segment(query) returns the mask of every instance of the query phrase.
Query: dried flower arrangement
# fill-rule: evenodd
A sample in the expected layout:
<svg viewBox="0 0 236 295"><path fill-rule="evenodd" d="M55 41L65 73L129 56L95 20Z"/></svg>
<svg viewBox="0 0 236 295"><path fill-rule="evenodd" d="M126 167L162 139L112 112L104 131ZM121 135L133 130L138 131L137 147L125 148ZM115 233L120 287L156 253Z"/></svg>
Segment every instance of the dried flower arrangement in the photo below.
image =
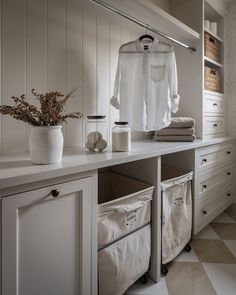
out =
<svg viewBox="0 0 236 295"><path fill-rule="evenodd" d="M56 126L60 125L64 122L66 122L68 118L77 119L81 118L82 114L79 112L75 112L67 114L64 109L64 107L72 95L75 90L71 91L69 94L65 95L59 92L49 92L45 94L39 94L32 88L32 93L36 101L38 101L40 105L39 109L34 105L28 103L24 94L19 97L11 97L15 104L14 106L4 105L0 106L0 113L4 115L9 115L14 118L25 122L33 126Z"/></svg>

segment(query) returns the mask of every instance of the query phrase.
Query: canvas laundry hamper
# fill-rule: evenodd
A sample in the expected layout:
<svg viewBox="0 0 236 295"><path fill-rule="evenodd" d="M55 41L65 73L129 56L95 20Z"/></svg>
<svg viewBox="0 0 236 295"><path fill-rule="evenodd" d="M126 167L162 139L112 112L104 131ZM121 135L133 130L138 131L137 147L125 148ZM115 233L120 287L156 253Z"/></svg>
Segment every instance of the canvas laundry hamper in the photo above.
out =
<svg viewBox="0 0 236 295"><path fill-rule="evenodd" d="M98 217L98 240L99 250L98 254L99 264L99 295L121 295L139 278L148 271L151 252L151 232L150 228L151 212L151 203L154 187L141 181L118 174L110 172L99 173L99 194Z"/></svg>
<svg viewBox="0 0 236 295"><path fill-rule="evenodd" d="M192 230L192 202L191 181L193 177L193 172L187 172L175 166L164 165L162 169L162 177L163 181L161 182L162 196L162 264L164 265L174 259L186 246L190 242Z"/></svg>

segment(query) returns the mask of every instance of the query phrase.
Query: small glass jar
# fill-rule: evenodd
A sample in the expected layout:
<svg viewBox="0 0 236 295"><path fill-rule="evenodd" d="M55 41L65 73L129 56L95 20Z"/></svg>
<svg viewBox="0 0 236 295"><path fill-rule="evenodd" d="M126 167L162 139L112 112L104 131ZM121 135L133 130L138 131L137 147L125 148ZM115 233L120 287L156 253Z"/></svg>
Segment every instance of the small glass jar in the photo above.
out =
<svg viewBox="0 0 236 295"><path fill-rule="evenodd" d="M85 135L85 147L86 151L95 152L103 152L107 150L108 140L108 132L107 125L106 116L99 116L95 115L97 116L87 116L86 128Z"/></svg>
<svg viewBox="0 0 236 295"><path fill-rule="evenodd" d="M113 127L112 132L112 151L117 152L127 152L131 150L131 130L129 126L128 127L128 122L115 122L116 127Z"/></svg>

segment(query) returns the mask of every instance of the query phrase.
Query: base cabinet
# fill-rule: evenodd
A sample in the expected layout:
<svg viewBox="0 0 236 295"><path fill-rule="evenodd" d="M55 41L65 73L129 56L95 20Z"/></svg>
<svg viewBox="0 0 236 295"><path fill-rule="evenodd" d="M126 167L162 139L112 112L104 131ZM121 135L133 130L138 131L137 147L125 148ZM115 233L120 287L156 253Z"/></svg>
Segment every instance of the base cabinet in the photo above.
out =
<svg viewBox="0 0 236 295"><path fill-rule="evenodd" d="M92 238L92 227L91 216L93 215L92 208L92 177L77 180L57 185L6 197L2 201L2 295L89 295L93 294L92 273L93 264L91 252Z"/></svg>

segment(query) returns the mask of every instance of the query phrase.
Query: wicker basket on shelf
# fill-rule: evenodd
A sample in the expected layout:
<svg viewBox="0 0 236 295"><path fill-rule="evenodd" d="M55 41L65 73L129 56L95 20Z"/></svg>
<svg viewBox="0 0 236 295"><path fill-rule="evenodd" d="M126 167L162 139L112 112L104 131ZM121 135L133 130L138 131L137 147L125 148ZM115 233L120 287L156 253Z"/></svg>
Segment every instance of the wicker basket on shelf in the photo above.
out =
<svg viewBox="0 0 236 295"><path fill-rule="evenodd" d="M217 92L221 92L221 74L219 70L214 69L207 66L205 66L205 89L211 91Z"/></svg>
<svg viewBox="0 0 236 295"><path fill-rule="evenodd" d="M219 41L212 36L206 32L205 31L204 41L205 39L204 46L205 52L205 56L217 62L220 62L220 45L221 47L220 41Z"/></svg>

